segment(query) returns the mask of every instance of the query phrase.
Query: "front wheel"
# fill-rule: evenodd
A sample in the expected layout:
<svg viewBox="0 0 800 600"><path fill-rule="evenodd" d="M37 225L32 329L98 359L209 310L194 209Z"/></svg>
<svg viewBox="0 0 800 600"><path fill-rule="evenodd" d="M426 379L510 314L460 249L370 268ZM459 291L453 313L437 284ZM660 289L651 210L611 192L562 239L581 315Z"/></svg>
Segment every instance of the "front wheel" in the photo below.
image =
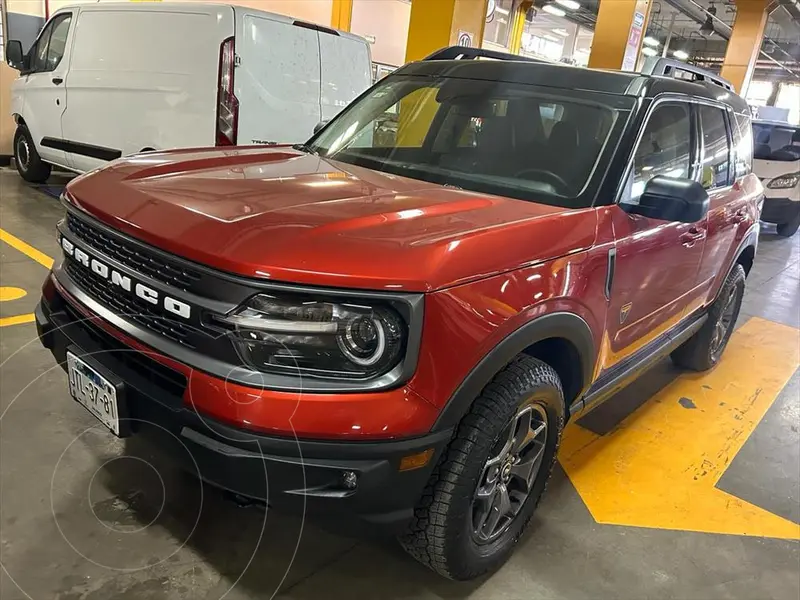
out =
<svg viewBox="0 0 800 600"><path fill-rule="evenodd" d="M475 401L471 409L458 426L455 436L443 454L416 509L414 518L400 542L413 557L443 576L458 580L472 579L497 568L508 558L528 523L544 491L551 474L563 428L565 411L562 387L557 373L546 363L526 355L520 355L496 376Z"/></svg>
<svg viewBox="0 0 800 600"><path fill-rule="evenodd" d="M674 351L671 356L674 363L679 366L697 371L704 371L713 367L718 363L725 348L733 332L740 310L745 288L745 272L741 264L736 264L724 283L717 298L708 311L708 317L702 328L686 342Z"/></svg>
<svg viewBox="0 0 800 600"><path fill-rule="evenodd" d="M41 160L30 133L28 129L25 125L20 124L17 128L14 139L14 152L15 164L19 174L24 180L33 183L43 183L49 178L51 171L51 166Z"/></svg>

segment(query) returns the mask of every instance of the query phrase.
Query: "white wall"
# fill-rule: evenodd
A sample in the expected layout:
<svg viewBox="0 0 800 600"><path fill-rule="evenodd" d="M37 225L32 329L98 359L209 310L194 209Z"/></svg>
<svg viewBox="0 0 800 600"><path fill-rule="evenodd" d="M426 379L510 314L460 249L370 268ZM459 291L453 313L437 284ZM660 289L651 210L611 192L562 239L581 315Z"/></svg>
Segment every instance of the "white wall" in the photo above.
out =
<svg viewBox="0 0 800 600"><path fill-rule="evenodd" d="M353 0L353 8L351 26L352 33L365 37L374 36L375 42L372 46L371 51L373 61L396 66L404 65L409 26L411 3L403 0Z"/></svg>

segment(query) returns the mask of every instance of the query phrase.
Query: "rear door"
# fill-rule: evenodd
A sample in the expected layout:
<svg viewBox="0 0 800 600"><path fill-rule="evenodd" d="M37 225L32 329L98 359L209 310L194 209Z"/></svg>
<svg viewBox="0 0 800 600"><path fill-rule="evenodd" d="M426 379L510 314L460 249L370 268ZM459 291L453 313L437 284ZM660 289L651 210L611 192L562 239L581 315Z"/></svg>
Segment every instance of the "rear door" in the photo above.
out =
<svg viewBox="0 0 800 600"><path fill-rule="evenodd" d="M67 96L65 84L69 64L68 47L73 29L74 16L72 12L61 12L54 16L42 31L39 37L30 50L30 64L32 71L24 77L25 81L24 89L25 101L23 115L42 159L47 162L68 167L62 131L62 115L66 107Z"/></svg>
<svg viewBox="0 0 800 600"><path fill-rule="evenodd" d="M314 127L321 119L320 96L320 56L318 31L263 13L245 11L237 21L236 52L241 61L235 72L235 94L239 101L238 141L239 145L291 143L303 141L311 136ZM245 9L236 8L237 15Z"/></svg>
<svg viewBox="0 0 800 600"><path fill-rule="evenodd" d="M371 59L368 45L365 41L346 35L340 35L336 32L318 31L321 59L321 111L323 120L330 120L371 85Z"/></svg>

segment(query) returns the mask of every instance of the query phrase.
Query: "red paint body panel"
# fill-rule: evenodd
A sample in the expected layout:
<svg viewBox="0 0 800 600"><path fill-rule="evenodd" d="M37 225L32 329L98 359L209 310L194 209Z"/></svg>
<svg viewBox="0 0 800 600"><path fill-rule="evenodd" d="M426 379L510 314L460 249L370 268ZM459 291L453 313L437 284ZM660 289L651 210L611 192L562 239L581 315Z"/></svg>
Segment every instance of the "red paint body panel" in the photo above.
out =
<svg viewBox="0 0 800 600"><path fill-rule="evenodd" d="M617 205L573 210L459 190L325 160L286 148L239 148L153 153L119 161L97 173L75 179L68 187L68 200L107 225L165 251L228 272L275 281L347 288L426 292L423 331L416 373L403 387L374 393L304 394L257 390L227 383L156 353L102 321L98 324L125 343L189 377L184 403L211 417L251 430L310 438L388 439L428 433L449 399L470 371L505 337L536 317L556 312L576 313L590 326L596 351L595 378L714 297L742 239L757 221L758 180L750 175L714 197L708 218L696 224L671 223L628 214ZM609 301L605 292L610 250L616 250L616 273ZM697 229L707 234L691 244L685 236Z"/></svg>
<svg viewBox="0 0 800 600"><path fill-rule="evenodd" d="M67 187L70 200L83 210L116 229L170 253L232 273L278 281L348 288L428 291L486 277L590 247L595 241L595 223L576 211L459 190L325 160L285 148L274 150L261 147L148 154L117 162L105 170L75 180Z"/></svg>

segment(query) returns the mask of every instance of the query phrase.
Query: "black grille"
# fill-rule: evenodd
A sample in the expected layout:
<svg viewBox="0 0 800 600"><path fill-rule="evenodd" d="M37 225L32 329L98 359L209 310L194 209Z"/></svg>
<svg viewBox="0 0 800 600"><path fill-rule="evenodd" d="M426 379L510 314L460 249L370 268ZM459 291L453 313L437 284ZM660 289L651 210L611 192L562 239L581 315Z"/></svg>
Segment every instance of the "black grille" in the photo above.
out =
<svg viewBox="0 0 800 600"><path fill-rule="evenodd" d="M65 268L68 275L78 286L95 299L119 315L136 322L170 339L190 348L195 348L190 339L195 329L188 325L157 313L150 304L132 295L120 293L120 288L76 263L71 258L65 258Z"/></svg>
<svg viewBox="0 0 800 600"><path fill-rule="evenodd" d="M80 326L87 334L105 350L113 352L113 357L152 384L178 399L182 398L184 392L187 386L187 380L184 375L152 359L145 353L138 352L120 342L97 326L92 323L90 319L85 319L76 312L69 304L65 302L64 309L73 321L81 321Z"/></svg>
<svg viewBox="0 0 800 600"><path fill-rule="evenodd" d="M159 281L186 291L202 277L201 273L178 263L162 257L120 237L110 235L101 229L77 217L71 213L67 213L67 228L79 238L108 257L115 259L141 273Z"/></svg>

